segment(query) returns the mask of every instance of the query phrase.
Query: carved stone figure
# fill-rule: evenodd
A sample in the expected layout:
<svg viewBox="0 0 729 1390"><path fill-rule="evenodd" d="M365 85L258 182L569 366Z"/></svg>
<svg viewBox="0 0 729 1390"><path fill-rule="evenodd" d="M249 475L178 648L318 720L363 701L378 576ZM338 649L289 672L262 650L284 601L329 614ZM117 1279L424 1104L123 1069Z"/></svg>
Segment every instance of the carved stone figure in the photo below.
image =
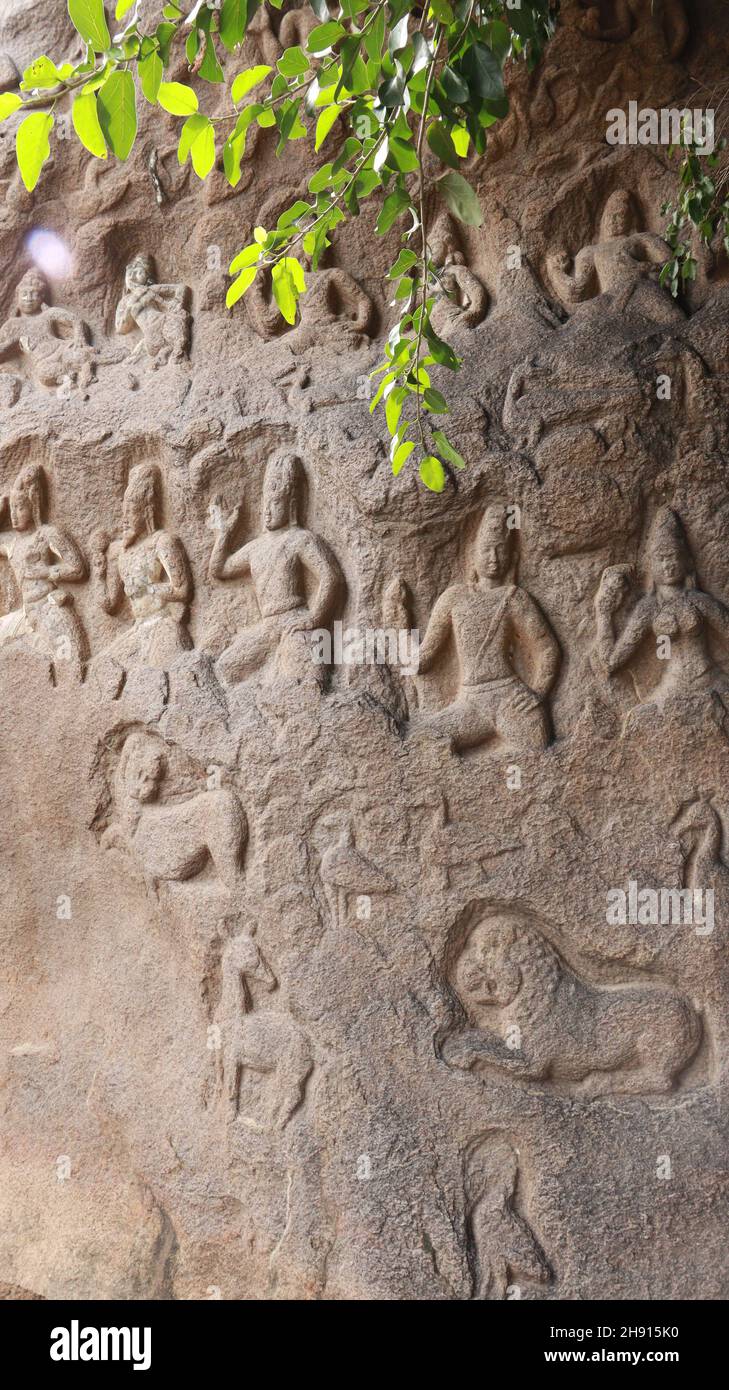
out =
<svg viewBox="0 0 729 1390"><path fill-rule="evenodd" d="M647 546L651 590L638 599L619 637L615 635L615 619L629 585L630 569L625 565L610 566L604 571L595 600L598 657L610 676L628 664L647 643L653 642L660 656L661 678L647 700L660 706L675 696L729 691L729 677L717 667L710 650L710 638L716 639L726 648L729 644L729 608L698 587L695 566L680 517L670 507L661 507L655 516Z"/></svg>
<svg viewBox="0 0 729 1390"><path fill-rule="evenodd" d="M0 617L0 648L18 641L50 658L55 675L67 669L76 681L82 681L88 652L84 630L73 606L73 599L61 586L68 583L80 583L88 577L87 565L80 549L68 532L45 521L46 479L40 465L27 465L18 475L8 495L0 496L0 556L8 561L20 596L20 607Z"/></svg>
<svg viewBox="0 0 729 1390"><path fill-rule="evenodd" d="M354 350L369 342L374 319L374 307L370 298L349 273L337 267L324 267L315 271L304 267L306 290L298 301L299 321L294 330L289 330L287 339L297 351L320 350L324 352ZM257 275L246 296L248 314L257 333L263 338L270 339L288 330L273 298L270 273L264 270Z"/></svg>
<svg viewBox="0 0 729 1390"><path fill-rule="evenodd" d="M505 843L491 829L487 830L475 823L449 820L447 799L437 786L425 788L421 799L415 804L427 808L431 813L430 824L422 838L422 860L425 873L435 873L442 889L447 890L457 869L477 865L483 873L485 861L519 847L520 843L514 836Z"/></svg>
<svg viewBox="0 0 729 1390"><path fill-rule="evenodd" d="M505 1135L494 1133L481 1140L468 1152L465 1162L465 1187L468 1203L469 1257L473 1281L472 1299L502 1301L510 1297L521 1297L521 1281L546 1285L552 1279L552 1270L539 1242L527 1221L519 1212L519 1154Z"/></svg>
<svg viewBox="0 0 729 1390"><path fill-rule="evenodd" d="M508 746L536 750L546 747L550 737L545 701L559 670L560 654L556 638L533 598L509 578L513 563L514 536L504 507L496 504L486 509L477 537L473 573L468 583L453 584L436 602L420 650L419 673L429 672L451 635L455 642L460 672L459 692L455 701L440 712L422 715L413 726L414 733L449 738L457 751L472 748L498 736ZM515 672L512 654L517 647L532 670L528 686Z"/></svg>
<svg viewBox="0 0 729 1390"><path fill-rule="evenodd" d="M390 893L394 885L391 878L356 849L353 829L350 823L334 816L325 818L326 827L339 831L339 839L324 852L321 859L320 872L330 910L332 924L342 928L346 925L349 898L355 895L377 895Z"/></svg>
<svg viewBox="0 0 729 1390"><path fill-rule="evenodd" d="M578 251L570 273L570 256L565 252L549 255L547 265L553 286L565 305L574 305L601 294L609 296L610 308L617 314L638 315L654 322L670 324L682 320L683 314L669 293L658 284L658 272L671 256L670 248L660 236L635 229L635 216L631 195L625 189L618 189L609 196L604 208L597 242Z"/></svg>
<svg viewBox="0 0 729 1390"><path fill-rule="evenodd" d="M241 887L247 834L247 820L236 794L228 788L202 791L182 801L165 801L163 795L167 769L166 745L158 736L133 730L127 737L120 756L114 788L114 818L105 830L101 841L103 850L120 849L135 858L151 890L157 893L160 883L173 881L182 882L198 876L210 861L219 879L230 892Z"/></svg>
<svg viewBox="0 0 729 1390"><path fill-rule="evenodd" d="M106 648L102 655L105 660L113 659L124 671L135 665L164 669L193 645L186 624L187 609L192 595L192 583L187 557L181 542L160 526L159 471L155 465L142 463L131 469L123 502L123 532L119 539L112 541L103 533L97 534L92 561L93 570L102 587L101 603L105 612L117 615L126 599L131 610L134 625Z"/></svg>
<svg viewBox="0 0 729 1390"><path fill-rule="evenodd" d="M476 327L484 318L488 310L489 300L488 293L480 280L468 267L457 234L451 224L446 224L434 232L432 252L437 263L441 268L439 273L440 293L431 313L431 323L437 334L448 342L461 330Z"/></svg>
<svg viewBox="0 0 729 1390"><path fill-rule="evenodd" d="M171 362L181 363L187 355L189 343L190 317L186 307L188 291L185 285L156 283L154 263L151 257L139 254L128 265L125 276L125 291L117 307L115 322L116 332L122 336L137 331L140 335L127 360L134 363L146 355L155 369Z"/></svg>
<svg viewBox="0 0 729 1390"><path fill-rule="evenodd" d="M259 1133L268 1133L283 1130L303 1099L307 1080L312 1070L314 1061L310 1043L303 1031L287 1013L268 1010L254 1010L243 1015L234 1034L234 1042L228 1053L227 1100L230 1118Z"/></svg>
<svg viewBox="0 0 729 1390"><path fill-rule="evenodd" d="M602 0L596 5L593 0L580 0L581 15L574 8L573 15L577 20L577 26L588 38L616 43L629 39L634 29L649 23L657 23L662 29L665 39L668 57L673 60L679 57L686 45L690 30L683 0L663 0L657 7L649 0Z"/></svg>
<svg viewBox="0 0 729 1390"><path fill-rule="evenodd" d="M276 657L278 672L299 675L324 670L315 666L310 637L312 631L326 626L333 617L342 587L341 572L326 543L299 523L299 496L300 460L291 454L272 458L266 469L263 494L263 534L230 553L231 543L241 515L240 506L224 518L220 497L213 502L213 516L219 532L209 562L210 579L229 580L250 575L261 615L260 621L239 636L221 657L217 665L227 683L239 682L258 671L270 657ZM307 577L316 590L310 599L307 595Z"/></svg>
<svg viewBox="0 0 729 1390"><path fill-rule="evenodd" d="M453 966L453 985L468 1018L468 1028L445 1039L442 1055L449 1064L467 1069L493 1066L520 1080L579 1087L579 1093L588 1095L664 1093L670 1091L698 1049L702 1036L701 1021L689 1002L671 989L630 985L600 989L584 981L567 966L552 945L525 921L511 914L496 914L474 924Z"/></svg>
<svg viewBox="0 0 729 1390"><path fill-rule="evenodd" d="M50 306L48 289L44 276L33 267L22 278L16 292L17 313L0 327L0 361L27 357L31 374L36 383L49 388L65 386L72 388L86 388L94 378L94 352L89 343L89 333L86 324L70 310Z"/></svg>

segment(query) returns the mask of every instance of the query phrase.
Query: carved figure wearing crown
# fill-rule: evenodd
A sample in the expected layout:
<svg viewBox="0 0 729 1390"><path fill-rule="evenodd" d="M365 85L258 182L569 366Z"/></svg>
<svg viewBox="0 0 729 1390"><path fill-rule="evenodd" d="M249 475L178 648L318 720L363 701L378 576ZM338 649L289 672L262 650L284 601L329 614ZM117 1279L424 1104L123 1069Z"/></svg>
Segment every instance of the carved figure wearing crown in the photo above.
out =
<svg viewBox="0 0 729 1390"><path fill-rule="evenodd" d="M138 331L141 336L130 354L129 361L137 361L146 354L155 368L170 362L182 362L187 355L190 329L190 316L186 308L189 292L185 285L170 283L158 283L155 279L154 263L151 257L139 254L128 265L125 276L125 291L117 307L115 323L116 333L123 335Z"/></svg>
<svg viewBox="0 0 729 1390"><path fill-rule="evenodd" d="M28 359L31 375L38 384L51 388L65 384L84 388L94 379L94 352L89 344L87 327L81 318L68 309L50 306L48 286L42 273L33 267L21 279L16 292L16 313L0 327L0 361L24 356Z"/></svg>
<svg viewBox="0 0 729 1390"><path fill-rule="evenodd" d="M507 509L499 503L486 509L478 532L473 572L468 582L451 585L436 602L420 650L419 675L431 670L450 639L454 640L461 678L456 699L442 711L421 716L413 726L414 733L450 738L456 751L474 747L497 736L513 747L539 750L549 742L549 720L545 702L559 671L560 653L556 637L533 597L510 578L514 562L514 531L509 529ZM516 672L513 654L517 650L530 672L528 685Z"/></svg>
<svg viewBox="0 0 729 1390"><path fill-rule="evenodd" d="M142 463L131 470L123 502L123 532L119 539L111 541L103 533L97 536L92 561L93 571L102 585L101 607L109 614L118 614L125 599L131 608L133 626L104 650L104 658L111 657L126 669L137 664L164 670L181 654L191 649L193 644L186 623L187 611L192 595L192 581L187 557L181 542L160 526L159 473L155 465Z"/></svg>
<svg viewBox="0 0 729 1390"><path fill-rule="evenodd" d="M680 517L670 507L661 507L655 517L648 540L649 590L639 598L619 636L615 634L616 615L627 595L630 579L630 567L626 565L611 566L604 571L595 599L598 657L608 674L612 675L626 665L649 640L657 644L662 639L666 650L661 679L650 695L650 703L663 703L668 697L729 689L729 677L716 666L709 649L709 638L713 636L729 649L729 609L720 601L702 591L698 584L694 562Z"/></svg>
<svg viewBox="0 0 729 1390"><path fill-rule="evenodd" d="M299 524L300 460L291 454L270 459L264 477L262 518L263 533L231 553L231 543L242 513L239 506L225 518L221 498L214 499L212 513L218 534L209 563L210 579L227 580L250 576L261 615L260 621L242 633L220 657L218 667L226 682L238 683L261 668L270 656L278 656L278 671L291 674L314 668L309 633L326 626L334 615L342 586L341 570L325 541Z"/></svg>
<svg viewBox="0 0 729 1390"><path fill-rule="evenodd" d="M68 532L45 521L46 476L40 466L31 464L22 469L7 496L0 496L0 556L9 562L20 596L20 607L0 618L0 649L19 639L50 659L57 674L60 664L78 681L82 681L87 652L86 637L70 596L60 585L81 582L87 577L87 566L80 549Z"/></svg>

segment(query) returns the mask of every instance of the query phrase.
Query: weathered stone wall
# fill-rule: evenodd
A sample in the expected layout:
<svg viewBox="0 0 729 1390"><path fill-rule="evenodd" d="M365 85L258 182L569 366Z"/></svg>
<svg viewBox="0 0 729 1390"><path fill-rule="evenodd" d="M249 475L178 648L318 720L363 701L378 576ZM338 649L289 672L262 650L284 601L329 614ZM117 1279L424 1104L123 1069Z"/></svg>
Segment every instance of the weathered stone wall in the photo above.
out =
<svg viewBox="0 0 729 1390"><path fill-rule="evenodd" d="M726 1298L729 859L729 607L726 259L704 254L689 298L678 306L659 286L661 204L676 186L666 149L605 143L610 107L695 105L726 69L727 19L719 2L663 9L635 0L617 43L594 36L595 13L572 7L540 70L514 76L511 114L471 174L485 217L480 231L438 224L456 298L437 307L441 330L463 354L450 435L470 462L439 498L390 468L381 423L368 413L368 379L392 316L383 276L397 241L377 242L370 212L355 220L302 304L302 324L280 334L264 292L228 313L223 304L230 256L305 184L300 145L276 163L271 131L251 139L238 191L178 167L175 119L156 111L127 166L94 164L68 139L31 197L15 173L11 121L0 127L2 292L0 339L0 719L2 920L0 1273L9 1297L443 1299ZM356 629L419 630L422 667L313 660L312 631ZM59 56L74 43L59 4L3 0L0 46L19 69L40 50ZM671 924L619 921L613 894L635 887L713 891L714 922ZM47 285L28 277L30 232L53 231L73 253L72 270ZM278 15L245 52L275 48Z"/></svg>

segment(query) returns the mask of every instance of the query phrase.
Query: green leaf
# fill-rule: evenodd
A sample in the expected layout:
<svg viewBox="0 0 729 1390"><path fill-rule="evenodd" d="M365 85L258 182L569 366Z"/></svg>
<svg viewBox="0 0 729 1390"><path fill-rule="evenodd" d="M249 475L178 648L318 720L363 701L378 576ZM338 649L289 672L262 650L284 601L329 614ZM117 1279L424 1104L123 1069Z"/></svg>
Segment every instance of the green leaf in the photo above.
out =
<svg viewBox="0 0 729 1390"><path fill-rule="evenodd" d="M450 133L453 144L460 159L467 157L470 142L470 136L468 130L461 126L456 126Z"/></svg>
<svg viewBox="0 0 729 1390"><path fill-rule="evenodd" d="M322 111L317 120L315 135L315 150L318 151L335 123L342 109L338 104L334 103Z"/></svg>
<svg viewBox="0 0 729 1390"><path fill-rule="evenodd" d="M454 171L449 171L435 182L436 187L451 212L463 223L470 226L480 227L484 222L477 196L465 178L460 174Z"/></svg>
<svg viewBox="0 0 729 1390"><path fill-rule="evenodd" d="M239 252L229 266L229 273L234 274L258 262L261 250L260 246L257 242L253 242Z"/></svg>
<svg viewBox="0 0 729 1390"><path fill-rule="evenodd" d="M448 100L455 105L461 105L467 102L469 98L469 89L467 84L461 76L451 66L446 65L443 70L440 79L445 94Z"/></svg>
<svg viewBox="0 0 729 1390"><path fill-rule="evenodd" d="M212 35L208 32L206 36L204 57L199 72L201 79L210 83L223 83L224 75L216 54Z"/></svg>
<svg viewBox="0 0 729 1390"><path fill-rule="evenodd" d="M378 235L384 235L391 227L396 219L410 204L410 197L404 189L397 188L385 198L375 229Z"/></svg>
<svg viewBox="0 0 729 1390"><path fill-rule="evenodd" d="M406 441L399 445L394 454L392 461L392 471L394 476L398 475L415 446L412 441Z"/></svg>
<svg viewBox="0 0 729 1390"><path fill-rule="evenodd" d="M97 106L101 129L108 145L120 161L126 160L133 146L137 129L136 96L134 80L131 71L111 71L98 93Z"/></svg>
<svg viewBox="0 0 729 1390"><path fill-rule="evenodd" d="M206 178L215 163L215 138L213 124L208 118L204 118L205 124L193 141L191 147L191 159L194 171L201 180Z"/></svg>
<svg viewBox="0 0 729 1390"><path fill-rule="evenodd" d="M265 79L273 69L267 65L257 65L238 74L231 85L231 96L234 103L240 102L245 96Z"/></svg>
<svg viewBox="0 0 729 1390"><path fill-rule="evenodd" d="M445 459L458 469L462 469L466 467L466 463L462 456L451 445L443 431L439 430L433 430L433 437L441 453Z"/></svg>
<svg viewBox="0 0 729 1390"><path fill-rule="evenodd" d="M107 159L107 148L99 121L96 96L92 90L82 90L75 98L72 110L72 119L75 131L81 143L92 155L103 159Z"/></svg>
<svg viewBox="0 0 729 1390"><path fill-rule="evenodd" d="M155 50L138 62L138 70L143 93L147 101L154 105L157 101L158 95L164 72L163 64L159 52Z"/></svg>
<svg viewBox="0 0 729 1390"><path fill-rule="evenodd" d="M346 35L347 31L343 25L337 21L331 21L315 27L308 36L306 47L309 53L321 53L331 48L338 40Z"/></svg>
<svg viewBox="0 0 729 1390"><path fill-rule="evenodd" d="M452 168L457 169L459 164L458 156L450 135L439 121L435 121L427 129L426 136L428 144L441 161Z"/></svg>
<svg viewBox="0 0 729 1390"><path fill-rule="evenodd" d="M386 275L390 279L395 279L409 270L416 264L418 258L415 252L407 248L403 248L400 252L395 262Z"/></svg>
<svg viewBox="0 0 729 1390"><path fill-rule="evenodd" d="M135 3L135 0L117 0L115 11L115 17L117 21L123 19L125 15L132 7Z"/></svg>
<svg viewBox="0 0 729 1390"><path fill-rule="evenodd" d="M31 63L24 71L21 86L23 90L31 90L56 87L62 79L54 63L47 56L40 56Z"/></svg>
<svg viewBox="0 0 729 1390"><path fill-rule="evenodd" d="M428 489L437 493L442 492L445 486L446 476L441 460L432 454L421 461L419 468L419 475L423 483Z"/></svg>
<svg viewBox="0 0 729 1390"><path fill-rule="evenodd" d="M434 388L428 387L423 393L422 399L424 404L428 410L434 413L449 413L449 408L445 399L441 393Z"/></svg>
<svg viewBox="0 0 729 1390"><path fill-rule="evenodd" d="M16 154L23 183L28 191L33 191L38 181L43 165L50 155L49 137L53 124L52 114L38 111L27 115L18 128L16 136Z"/></svg>
<svg viewBox="0 0 729 1390"><path fill-rule="evenodd" d="M401 386L392 388L387 395L385 402L386 423L390 434L395 435L397 431L404 401L409 394L406 387Z"/></svg>
<svg viewBox="0 0 729 1390"><path fill-rule="evenodd" d="M201 113L195 113L186 119L182 127L178 148L178 161L181 165L185 163L189 155L194 142L208 123L208 118Z"/></svg>
<svg viewBox="0 0 729 1390"><path fill-rule="evenodd" d="M281 57L277 62L278 71L285 77L294 77L302 75L309 70L309 60L299 45L286 49Z"/></svg>
<svg viewBox="0 0 729 1390"><path fill-rule="evenodd" d="M272 286L275 299L283 318L292 325L296 322L297 302L300 294L305 288L305 284L303 272L299 262L295 257L284 257L272 268Z"/></svg>
<svg viewBox="0 0 729 1390"><path fill-rule="evenodd" d="M257 273L257 265L244 269L229 288L226 295L226 306L231 309L236 302L240 299L252 283Z"/></svg>
<svg viewBox="0 0 729 1390"><path fill-rule="evenodd" d="M194 91L188 85L172 81L174 82L162 82L159 88L157 100L163 109L174 115L186 116L198 111L198 99Z"/></svg>
<svg viewBox="0 0 729 1390"><path fill-rule="evenodd" d="M0 94L0 121L4 120L12 114L22 106L22 98L16 93L8 92Z"/></svg>
<svg viewBox="0 0 729 1390"><path fill-rule="evenodd" d="M500 63L492 51L483 44L475 43L464 53L459 65L462 74L466 80L473 99L492 100L497 99L504 96L504 84Z"/></svg>
<svg viewBox="0 0 729 1390"><path fill-rule="evenodd" d="M228 51L232 52L243 41L248 21L248 0L223 0L220 16L220 25L219 30L221 40Z"/></svg>
<svg viewBox="0 0 729 1390"><path fill-rule="evenodd" d="M91 44L95 52L103 52L111 46L111 40L105 14L103 0L68 0L68 13L74 26L85 42Z"/></svg>

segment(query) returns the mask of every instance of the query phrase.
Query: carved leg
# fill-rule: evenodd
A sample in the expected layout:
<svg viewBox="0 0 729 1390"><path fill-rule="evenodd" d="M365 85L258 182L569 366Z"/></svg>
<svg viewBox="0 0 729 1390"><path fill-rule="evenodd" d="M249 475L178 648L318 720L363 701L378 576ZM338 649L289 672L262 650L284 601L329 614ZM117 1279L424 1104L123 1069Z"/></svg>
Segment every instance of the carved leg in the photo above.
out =
<svg viewBox="0 0 729 1390"><path fill-rule="evenodd" d="M217 663L217 670L227 684L239 683L258 670L277 644L269 624L261 623L240 635L220 657Z"/></svg>

